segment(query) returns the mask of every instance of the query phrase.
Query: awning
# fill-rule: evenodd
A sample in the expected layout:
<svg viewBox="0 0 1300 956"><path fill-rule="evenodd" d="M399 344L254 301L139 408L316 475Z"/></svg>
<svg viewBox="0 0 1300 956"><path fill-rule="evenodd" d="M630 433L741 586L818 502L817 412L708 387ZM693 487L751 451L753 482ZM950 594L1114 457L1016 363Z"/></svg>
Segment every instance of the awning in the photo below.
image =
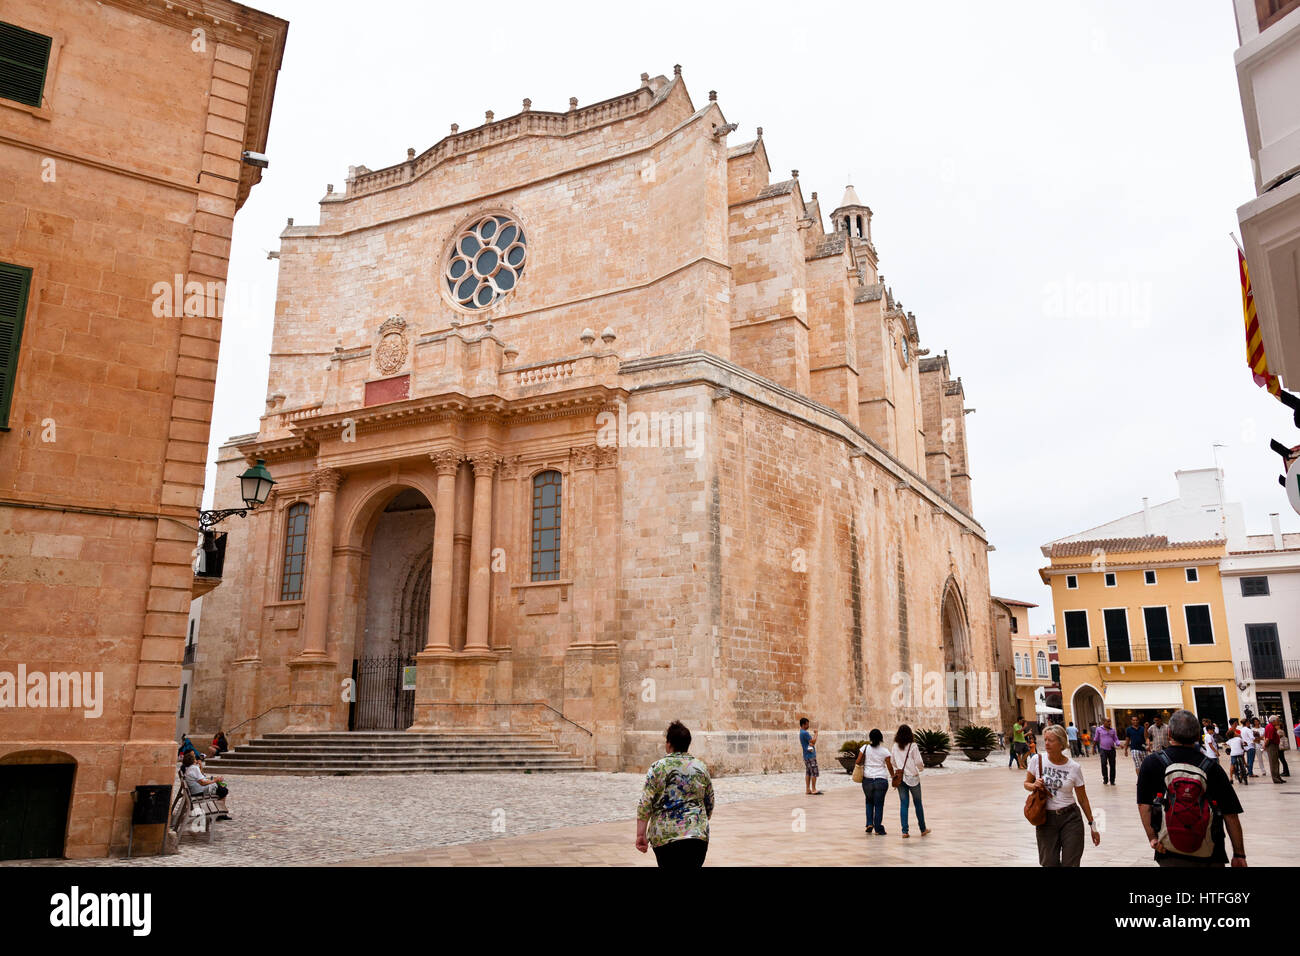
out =
<svg viewBox="0 0 1300 956"><path fill-rule="evenodd" d="M1145 709L1156 710L1163 709L1176 710L1184 707L1182 690L1178 682L1114 682L1107 685L1104 697L1104 706L1106 710L1121 709Z"/></svg>

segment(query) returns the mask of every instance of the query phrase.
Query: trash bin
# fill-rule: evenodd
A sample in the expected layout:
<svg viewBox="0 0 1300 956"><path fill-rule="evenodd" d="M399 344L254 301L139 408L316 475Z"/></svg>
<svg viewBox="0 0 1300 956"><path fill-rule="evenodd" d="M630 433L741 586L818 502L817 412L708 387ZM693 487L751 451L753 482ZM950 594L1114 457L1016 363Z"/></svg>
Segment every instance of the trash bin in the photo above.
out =
<svg viewBox="0 0 1300 956"><path fill-rule="evenodd" d="M132 822L137 825L156 824L165 824L168 820L172 787L168 785L140 785L135 788L135 801Z"/></svg>

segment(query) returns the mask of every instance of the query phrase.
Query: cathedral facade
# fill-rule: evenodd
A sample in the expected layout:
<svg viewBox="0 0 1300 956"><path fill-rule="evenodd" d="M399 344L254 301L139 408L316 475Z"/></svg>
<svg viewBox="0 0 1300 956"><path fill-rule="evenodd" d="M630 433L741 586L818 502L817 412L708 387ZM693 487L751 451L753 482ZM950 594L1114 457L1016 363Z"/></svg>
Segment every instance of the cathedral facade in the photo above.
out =
<svg viewBox="0 0 1300 956"><path fill-rule="evenodd" d="M926 355L914 316L904 311L880 277L869 209L851 187L828 215L794 176L773 182L762 136L738 145L714 95L697 108L677 68L611 100L561 112L523 111L450 136L386 169L350 168L345 190L324 195L318 224L284 229L267 404L257 433L230 439L218 458L217 508L248 464L263 459L277 481L271 500L244 521L229 522L223 584L205 598L193 696L195 730L238 727L237 740L281 730L524 730L545 734L600 769L638 769L661 753L664 726L681 718L697 737L693 750L719 772L795 766L792 727L806 714L829 741L906 720L919 727L1002 722L999 706L900 691L901 674L1004 674L991 621L986 534L972 515L961 384L944 355Z"/></svg>

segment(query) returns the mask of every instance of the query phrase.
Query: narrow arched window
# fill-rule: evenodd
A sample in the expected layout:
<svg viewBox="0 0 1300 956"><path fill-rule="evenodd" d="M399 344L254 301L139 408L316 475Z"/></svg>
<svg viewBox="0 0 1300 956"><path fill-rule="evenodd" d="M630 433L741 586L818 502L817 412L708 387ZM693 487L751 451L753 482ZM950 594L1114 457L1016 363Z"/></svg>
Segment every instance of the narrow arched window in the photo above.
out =
<svg viewBox="0 0 1300 956"><path fill-rule="evenodd" d="M281 597L282 601L302 600L303 596L309 510L307 503L299 502L289 508L286 515L286 522Z"/></svg>
<svg viewBox="0 0 1300 956"><path fill-rule="evenodd" d="M860 215L856 217L857 221L857 235L861 238L865 238L863 221L863 217Z"/></svg>
<svg viewBox="0 0 1300 956"><path fill-rule="evenodd" d="M1021 654L1017 653L1015 655L1015 672L1018 676L1022 674Z"/></svg>
<svg viewBox="0 0 1300 956"><path fill-rule="evenodd" d="M1040 650L1037 655L1038 675L1041 678L1046 678L1049 674L1047 663L1047 657L1045 653Z"/></svg>
<svg viewBox="0 0 1300 956"><path fill-rule="evenodd" d="M561 508L561 474L556 471L546 471L534 476L533 483L532 538L532 581L558 580L560 574Z"/></svg>

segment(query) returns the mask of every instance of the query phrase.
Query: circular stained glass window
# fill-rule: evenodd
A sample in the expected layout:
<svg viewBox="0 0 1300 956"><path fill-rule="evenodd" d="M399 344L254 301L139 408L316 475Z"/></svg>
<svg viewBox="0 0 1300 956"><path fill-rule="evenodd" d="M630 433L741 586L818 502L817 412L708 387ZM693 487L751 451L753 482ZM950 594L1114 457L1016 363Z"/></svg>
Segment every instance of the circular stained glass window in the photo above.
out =
<svg viewBox="0 0 1300 956"><path fill-rule="evenodd" d="M455 237L444 274L445 287L452 300L462 308L474 310L490 307L516 286L526 261L526 242L523 230L518 223L506 215L495 214L473 221Z"/></svg>

